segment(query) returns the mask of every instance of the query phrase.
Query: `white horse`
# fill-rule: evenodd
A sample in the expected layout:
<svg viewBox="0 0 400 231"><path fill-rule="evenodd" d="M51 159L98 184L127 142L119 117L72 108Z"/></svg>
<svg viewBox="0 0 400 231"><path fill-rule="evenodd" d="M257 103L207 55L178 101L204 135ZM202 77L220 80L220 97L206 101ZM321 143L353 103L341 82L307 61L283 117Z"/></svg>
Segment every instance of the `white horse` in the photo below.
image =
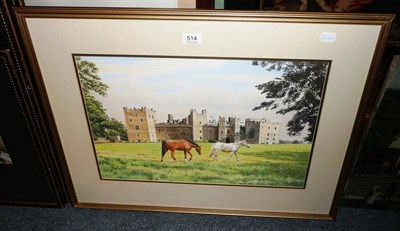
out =
<svg viewBox="0 0 400 231"><path fill-rule="evenodd" d="M210 159L212 156L214 161L217 160L217 154L219 151L226 152L230 152L230 155L228 159L229 162L233 154L235 154L237 161L240 161L237 153L239 148L242 146L245 146L249 148L250 146L246 140L242 140L234 143L225 143L217 142L212 145L211 153L210 154Z"/></svg>

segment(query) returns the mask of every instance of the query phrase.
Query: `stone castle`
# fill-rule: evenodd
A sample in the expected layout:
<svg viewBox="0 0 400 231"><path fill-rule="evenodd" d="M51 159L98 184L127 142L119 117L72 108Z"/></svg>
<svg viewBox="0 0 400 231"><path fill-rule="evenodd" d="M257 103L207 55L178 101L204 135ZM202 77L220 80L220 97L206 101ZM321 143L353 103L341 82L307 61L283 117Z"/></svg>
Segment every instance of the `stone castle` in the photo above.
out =
<svg viewBox="0 0 400 231"><path fill-rule="evenodd" d="M190 114L185 118L176 121L170 113L167 122L163 123L157 123L156 111L145 107L129 109L126 107L123 108L128 136L129 142L158 142L162 140L173 139L187 139L197 141L209 141L214 142L216 141L228 143L235 142L245 139L250 143L257 144L274 144L279 143L280 133L280 123L271 121L266 119L245 119L243 125L240 118L231 117L227 118L219 116L218 120L208 120L207 114L207 110L203 110L199 113L194 109L190 109Z"/></svg>

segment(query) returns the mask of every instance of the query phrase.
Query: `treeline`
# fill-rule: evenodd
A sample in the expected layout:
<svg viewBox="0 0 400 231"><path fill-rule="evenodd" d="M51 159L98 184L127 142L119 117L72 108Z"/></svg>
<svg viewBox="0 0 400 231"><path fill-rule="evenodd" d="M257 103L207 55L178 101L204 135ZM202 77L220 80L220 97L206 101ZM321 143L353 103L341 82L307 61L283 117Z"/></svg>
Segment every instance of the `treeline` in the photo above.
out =
<svg viewBox="0 0 400 231"><path fill-rule="evenodd" d="M106 110L100 101L95 98L99 96L103 97L107 96L108 85L102 82L101 78L98 74L99 70L95 63L86 60L82 60L80 56L76 56L75 60L85 103L93 139L96 141L100 138L104 138L111 141L116 142L121 140L126 141L128 140L126 128L124 124L114 118L110 118L106 113Z"/></svg>

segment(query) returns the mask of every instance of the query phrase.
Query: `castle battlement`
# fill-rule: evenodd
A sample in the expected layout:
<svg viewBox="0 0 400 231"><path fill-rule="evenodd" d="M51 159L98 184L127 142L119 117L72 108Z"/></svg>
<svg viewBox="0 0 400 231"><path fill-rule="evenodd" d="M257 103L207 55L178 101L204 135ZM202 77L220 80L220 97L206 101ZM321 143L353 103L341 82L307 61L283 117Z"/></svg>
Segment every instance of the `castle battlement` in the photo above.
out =
<svg viewBox="0 0 400 231"><path fill-rule="evenodd" d="M139 112L145 112L147 111L155 113L157 111L153 110L153 108L148 109L147 107L135 108L135 106L132 110L132 108L123 107L123 110L128 112L131 111L136 112L134 111Z"/></svg>
<svg viewBox="0 0 400 231"><path fill-rule="evenodd" d="M195 109L190 109L190 114L205 115L207 114L207 110L206 109L202 109L201 112L197 112L197 110Z"/></svg>

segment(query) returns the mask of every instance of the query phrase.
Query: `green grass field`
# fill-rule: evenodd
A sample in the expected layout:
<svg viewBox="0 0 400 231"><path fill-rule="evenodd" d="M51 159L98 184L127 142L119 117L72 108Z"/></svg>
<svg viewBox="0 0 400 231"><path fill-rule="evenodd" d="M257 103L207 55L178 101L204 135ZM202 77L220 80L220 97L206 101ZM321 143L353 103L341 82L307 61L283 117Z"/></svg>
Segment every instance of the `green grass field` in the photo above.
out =
<svg viewBox="0 0 400 231"><path fill-rule="evenodd" d="M250 148L242 147L238 150L240 162L237 162L234 156L228 162L229 153L218 152L218 161L209 161L209 154L212 143L199 143L202 147L202 155L198 155L196 151L192 148L193 160L189 162L184 162L184 156L182 151L177 151L175 155L177 162L174 162L169 152L165 155L163 163L161 160L161 143L105 143L95 145L102 179L148 181L194 183L215 184L225 184L255 186L296 187L303 187L307 171L309 158L311 149L311 144L277 144L273 145L257 144L250 145Z"/></svg>

